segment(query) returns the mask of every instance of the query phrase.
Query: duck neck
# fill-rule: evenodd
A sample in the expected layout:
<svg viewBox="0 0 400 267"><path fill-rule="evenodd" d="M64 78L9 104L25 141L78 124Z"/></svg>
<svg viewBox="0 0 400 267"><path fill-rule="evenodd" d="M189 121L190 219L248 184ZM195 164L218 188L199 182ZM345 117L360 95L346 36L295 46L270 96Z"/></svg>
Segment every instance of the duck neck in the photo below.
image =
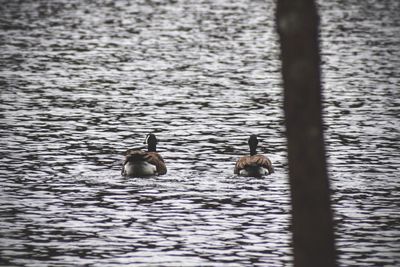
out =
<svg viewBox="0 0 400 267"><path fill-rule="evenodd" d="M148 146L148 152L156 152L156 144L153 144L149 143Z"/></svg>
<svg viewBox="0 0 400 267"><path fill-rule="evenodd" d="M257 146L253 144L248 145L250 146L250 155L252 156L257 154L257 150L256 152Z"/></svg>

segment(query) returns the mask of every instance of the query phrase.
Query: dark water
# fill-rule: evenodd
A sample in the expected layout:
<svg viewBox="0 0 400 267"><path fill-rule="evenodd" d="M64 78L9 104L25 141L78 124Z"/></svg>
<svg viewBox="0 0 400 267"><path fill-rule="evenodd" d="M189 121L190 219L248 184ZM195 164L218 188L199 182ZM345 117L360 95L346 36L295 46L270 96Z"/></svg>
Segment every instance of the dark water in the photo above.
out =
<svg viewBox="0 0 400 267"><path fill-rule="evenodd" d="M7 266L291 266L289 193L283 120L278 42L274 27L274 1L219 0L189 1L110 1L102 0L10 1L0 0L0 81L1 91L0 114L0 206L0 264ZM326 136L337 228L337 242L341 266L400 266L400 135L399 131L400 97L400 3L394 0L377 2L370 0L321 3L323 66ZM140 145L148 132L155 132L160 140L159 148L170 170L166 176L144 179L127 179L120 176L122 154L125 149ZM247 152L246 139L250 133L259 134L262 145L261 152L269 155L277 172L263 179L242 178L232 176L235 159Z"/></svg>

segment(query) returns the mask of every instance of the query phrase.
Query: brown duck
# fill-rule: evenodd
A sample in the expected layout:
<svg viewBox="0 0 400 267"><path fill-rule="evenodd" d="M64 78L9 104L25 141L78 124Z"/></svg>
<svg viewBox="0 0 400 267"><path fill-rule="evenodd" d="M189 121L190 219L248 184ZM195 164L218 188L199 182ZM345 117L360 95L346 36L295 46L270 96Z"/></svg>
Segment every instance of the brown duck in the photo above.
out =
<svg viewBox="0 0 400 267"><path fill-rule="evenodd" d="M164 161L161 155L156 151L157 139L154 134L151 133L146 136L145 143L148 147L147 151L136 149L130 149L125 152L125 158L122 169L121 173L123 176L138 177L143 177L157 175L162 175L167 173L167 169Z"/></svg>
<svg viewBox="0 0 400 267"><path fill-rule="evenodd" d="M250 149L250 156L244 156L240 158L236 163L234 171L234 174L244 176L259 177L273 173L274 169L270 160L266 156L258 154L256 151L258 143L257 135L251 135L248 142Z"/></svg>

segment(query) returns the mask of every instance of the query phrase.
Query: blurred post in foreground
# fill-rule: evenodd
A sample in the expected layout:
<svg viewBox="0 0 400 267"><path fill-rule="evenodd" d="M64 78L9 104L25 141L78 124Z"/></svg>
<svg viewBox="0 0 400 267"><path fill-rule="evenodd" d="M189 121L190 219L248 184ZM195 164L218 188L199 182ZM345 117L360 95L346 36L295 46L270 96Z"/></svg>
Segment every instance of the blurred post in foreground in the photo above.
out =
<svg viewBox="0 0 400 267"><path fill-rule="evenodd" d="M326 165L322 124L322 115L319 44L318 39L318 16L314 0L277 0L277 29L280 37L283 81L284 91L284 103L286 130L288 142L288 157L291 192L294 266L299 267L325 267L336 266L336 254L334 241L333 222L330 200L329 184Z"/></svg>

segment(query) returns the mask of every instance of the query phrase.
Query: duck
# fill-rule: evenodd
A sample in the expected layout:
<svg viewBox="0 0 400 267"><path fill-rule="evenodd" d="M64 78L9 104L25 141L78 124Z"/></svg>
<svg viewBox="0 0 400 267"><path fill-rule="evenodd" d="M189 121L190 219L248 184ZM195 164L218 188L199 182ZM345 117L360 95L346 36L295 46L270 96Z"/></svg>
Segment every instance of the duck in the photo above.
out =
<svg viewBox="0 0 400 267"><path fill-rule="evenodd" d="M128 149L125 153L125 161L124 159L121 175L125 176L134 177L145 177L152 176L163 175L167 173L167 169L164 160L161 155L157 152L156 148L158 141L154 133L147 134L145 139L144 144L147 144L147 152L140 149Z"/></svg>
<svg viewBox="0 0 400 267"><path fill-rule="evenodd" d="M234 174L241 176L255 177L259 177L270 174L274 173L274 169L270 160L270 159L263 155L257 153L258 139L256 135L250 135L248 142L250 150L250 155L244 156L238 159L235 165Z"/></svg>

